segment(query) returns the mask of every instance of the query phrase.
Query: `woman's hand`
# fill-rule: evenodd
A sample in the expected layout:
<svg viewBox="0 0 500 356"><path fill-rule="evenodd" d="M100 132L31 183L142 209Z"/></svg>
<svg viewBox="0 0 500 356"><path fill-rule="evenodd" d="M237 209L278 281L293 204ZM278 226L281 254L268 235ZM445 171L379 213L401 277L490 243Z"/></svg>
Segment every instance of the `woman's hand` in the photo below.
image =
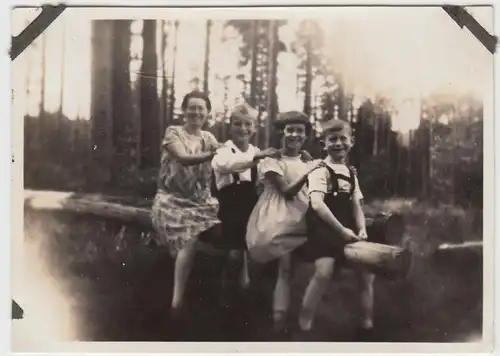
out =
<svg viewBox="0 0 500 356"><path fill-rule="evenodd" d="M223 143L217 142L212 144L210 149L215 155L215 152L219 149L224 147L226 145Z"/></svg>

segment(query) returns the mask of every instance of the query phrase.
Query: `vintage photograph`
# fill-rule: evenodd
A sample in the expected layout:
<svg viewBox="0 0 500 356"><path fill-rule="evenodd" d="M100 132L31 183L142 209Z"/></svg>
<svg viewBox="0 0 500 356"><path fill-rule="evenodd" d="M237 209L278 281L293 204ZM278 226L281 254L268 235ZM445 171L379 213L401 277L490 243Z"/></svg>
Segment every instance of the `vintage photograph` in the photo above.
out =
<svg viewBox="0 0 500 356"><path fill-rule="evenodd" d="M22 190L18 203L23 215L21 234L13 236L19 253L13 253L13 350L36 350L37 345L54 342L169 342L480 343L491 338L492 317L485 318L485 285L493 286L493 265L484 263L493 230L483 236L483 171L483 139L493 120L493 54L476 29L493 34L492 6L385 6L329 7L311 8L66 8L12 61L12 105L23 142L15 152L22 165ZM42 8L12 9L12 36L18 36L42 12Z"/></svg>

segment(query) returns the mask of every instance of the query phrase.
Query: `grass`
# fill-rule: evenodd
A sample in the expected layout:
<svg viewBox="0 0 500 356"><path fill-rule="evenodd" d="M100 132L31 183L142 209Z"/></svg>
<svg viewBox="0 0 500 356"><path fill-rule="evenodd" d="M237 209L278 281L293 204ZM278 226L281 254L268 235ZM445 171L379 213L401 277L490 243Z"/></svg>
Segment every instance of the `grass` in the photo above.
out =
<svg viewBox="0 0 500 356"><path fill-rule="evenodd" d="M168 302L170 298L173 262L166 250L151 244L153 232L107 220L83 218L68 214L25 211L25 242L38 245L38 256L32 255L28 263L47 263L46 269L62 288L62 293L71 300L73 316L78 322L77 338L81 340L110 341L143 341L196 340L215 341L228 339L254 341L275 340L269 330L270 303L273 281L272 265L267 269L254 268L254 281L258 281L245 297L241 308L230 317L214 307L216 295L219 288L217 262L214 257L199 255L192 276L188 293L190 312L184 329L190 331L179 336L181 325L173 324L168 317ZM481 239L481 233L472 217L474 212L455 207L445 206L437 207L410 200L393 199L386 201L374 201L366 206L366 210L399 212L404 216L407 226L404 244L417 255L416 263L408 279L392 281L380 278L376 280L376 322L379 327L377 341L437 342L456 341L468 335L481 333L482 297L482 262L473 258L461 262L434 261L431 256L432 248L441 242L457 242L467 239ZM345 271L332 284L321 304L315 332L307 336L297 333L291 335L294 340L350 341L357 323L358 300L355 279L349 271ZM296 271L293 283L292 314L296 314L304 288L312 271L312 265L300 265Z"/></svg>

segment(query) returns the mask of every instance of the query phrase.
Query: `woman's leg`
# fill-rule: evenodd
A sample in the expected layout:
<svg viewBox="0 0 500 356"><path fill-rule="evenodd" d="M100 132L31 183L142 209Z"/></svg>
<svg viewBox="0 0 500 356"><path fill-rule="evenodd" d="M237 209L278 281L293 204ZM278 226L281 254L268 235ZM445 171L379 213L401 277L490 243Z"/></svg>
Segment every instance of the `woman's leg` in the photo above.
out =
<svg viewBox="0 0 500 356"><path fill-rule="evenodd" d="M302 309L299 316L299 324L302 330L310 330L312 326L315 312L320 301L333 275L335 263L335 259L331 257L324 257L316 260L315 263L315 272L305 292L302 304Z"/></svg>
<svg viewBox="0 0 500 356"><path fill-rule="evenodd" d="M182 306L183 302L184 295L188 280L192 267L196 251L197 239L193 238L179 251L177 255L175 260L174 275L174 285L171 305L174 310Z"/></svg>
<svg viewBox="0 0 500 356"><path fill-rule="evenodd" d="M287 313L289 308L290 302L290 285L291 263L291 254L288 254L280 258L278 266L278 273L277 280L274 292L273 301L273 316L274 322L276 327L281 328L285 327Z"/></svg>

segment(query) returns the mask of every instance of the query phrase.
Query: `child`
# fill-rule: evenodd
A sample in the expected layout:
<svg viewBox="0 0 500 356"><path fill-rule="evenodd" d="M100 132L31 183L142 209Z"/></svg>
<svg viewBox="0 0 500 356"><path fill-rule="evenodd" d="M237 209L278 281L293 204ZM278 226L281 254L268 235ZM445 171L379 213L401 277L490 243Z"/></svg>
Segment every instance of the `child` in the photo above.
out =
<svg viewBox="0 0 500 356"><path fill-rule="evenodd" d="M299 317L299 325L302 330L311 330L317 306L332 277L334 270L343 261L343 251L345 244L367 238L364 214L360 203L363 198L355 172L346 166L346 161L353 142L351 128L348 123L340 120L332 120L325 125L323 132L324 148L328 155L324 162L326 166L311 172L308 178L308 184L310 199L310 206L306 216L308 235L308 240L305 246L309 258L314 260L315 272L305 292ZM360 271L356 271L362 288L361 302L363 311L361 331L365 333L371 331L373 327L373 275Z"/></svg>
<svg viewBox="0 0 500 356"><path fill-rule="evenodd" d="M263 181L264 189L249 219L247 231L247 239L250 255L254 260L261 263L279 259L278 278L276 283L273 301L273 316L277 331L284 331L290 296L289 280L291 265L290 253L306 242L306 227L304 218L308 207L308 199L306 183L308 174L317 167L311 162L310 155L301 150L307 138L311 126L307 117L301 112L292 111L279 115L277 122L277 127L280 132L281 157L275 158L267 158L262 161L259 168L260 176Z"/></svg>
<svg viewBox="0 0 500 356"><path fill-rule="evenodd" d="M214 171L214 194L219 202L219 211L218 216L222 223L222 246L229 251L229 261L225 268L228 285L228 290L222 292L224 297L230 299L224 302L225 306L231 303L232 296L227 294L234 294L239 275L243 285L248 283L248 278L244 256L246 248L245 238L248 219L257 201L256 183L257 179L257 164L262 158L275 156L279 151L273 148L261 151L249 142L256 131L257 110L243 104L236 107L233 111L230 118L230 133L231 139L226 142L223 148L218 150L212 161L212 167Z"/></svg>

